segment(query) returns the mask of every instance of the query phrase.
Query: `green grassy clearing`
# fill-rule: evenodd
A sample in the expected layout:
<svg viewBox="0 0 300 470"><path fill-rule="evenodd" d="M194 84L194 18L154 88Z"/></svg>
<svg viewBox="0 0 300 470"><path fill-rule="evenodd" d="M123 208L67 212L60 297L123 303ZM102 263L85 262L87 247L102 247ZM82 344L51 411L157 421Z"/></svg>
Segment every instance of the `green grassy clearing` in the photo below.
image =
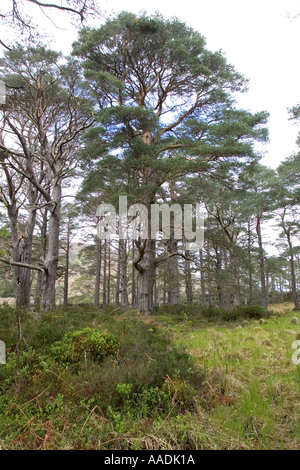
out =
<svg viewBox="0 0 300 470"><path fill-rule="evenodd" d="M17 330L14 309L3 305L0 314L0 336L6 343L8 354L6 365L0 365L0 447L4 449L300 449L299 409L300 367L292 364L292 344L299 333L299 325L290 325L291 318L300 314L291 311L289 304L274 307L276 314L262 320L238 317L231 319L200 314L198 307L162 308L152 317L140 318L135 311L115 309L96 311L92 308L76 306L38 315L30 313L22 315L22 332L27 344L21 341L19 359L16 355ZM96 349L77 345L79 353L77 362L68 361L59 348L66 333L88 328L108 332L109 352L104 354L104 343L101 335L96 337Z"/></svg>

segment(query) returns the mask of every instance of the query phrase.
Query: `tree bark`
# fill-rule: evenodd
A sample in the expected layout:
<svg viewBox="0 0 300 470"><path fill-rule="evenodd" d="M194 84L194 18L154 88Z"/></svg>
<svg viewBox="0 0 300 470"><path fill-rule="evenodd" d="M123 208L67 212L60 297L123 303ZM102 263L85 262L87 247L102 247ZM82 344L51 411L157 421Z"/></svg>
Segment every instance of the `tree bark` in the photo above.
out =
<svg viewBox="0 0 300 470"><path fill-rule="evenodd" d="M176 305L180 303L179 275L178 262L178 257L173 255L167 262L168 284L168 305ZM169 241L169 253L175 253L178 251L177 242L172 235Z"/></svg>
<svg viewBox="0 0 300 470"><path fill-rule="evenodd" d="M192 280L190 262L187 258L186 260L185 258L185 283L187 304L192 306L193 300L193 291ZM190 254L188 250L185 250L185 255L188 259L190 257Z"/></svg>
<svg viewBox="0 0 300 470"><path fill-rule="evenodd" d="M111 280L111 243L110 239L107 240L108 250L108 267L107 286L107 306L111 305L110 304L110 298Z"/></svg>
<svg viewBox="0 0 300 470"><path fill-rule="evenodd" d="M64 285L64 301L63 303L65 308L69 307L68 306L68 302L69 284L69 274L70 254L70 220L68 217L67 230L66 253L66 264L65 268Z"/></svg>
<svg viewBox="0 0 300 470"><path fill-rule="evenodd" d="M59 180L58 177L54 183L52 198L53 202L52 206L52 210L50 210L49 229L48 248L44 266L45 270L43 292L43 310L54 310L56 306L55 298L56 299L55 293L56 277L59 254L59 240L60 218L61 199L62 191L60 178Z"/></svg>
<svg viewBox="0 0 300 470"><path fill-rule="evenodd" d="M216 275L215 279L217 288L217 292L218 302L219 307L223 308L224 306L224 301L222 285L222 265L221 254L217 247L215 248L216 262Z"/></svg>
<svg viewBox="0 0 300 470"><path fill-rule="evenodd" d="M134 264L135 254L135 244L133 240L132 243L132 266L131 275L132 279L131 290L131 304L134 309L137 305L137 301L136 303L137 296L136 287L136 275L135 271L136 271Z"/></svg>
<svg viewBox="0 0 300 470"><path fill-rule="evenodd" d="M129 303L128 304L127 282L127 241L125 240L120 240L119 243L119 264L120 286L120 296L121 306L123 307L127 307Z"/></svg>
<svg viewBox="0 0 300 470"><path fill-rule="evenodd" d="M154 309L153 294L154 283L155 273L155 240L149 239L145 240L145 249L144 254L142 258L139 263L139 270L138 280L139 284L138 301L138 310L140 314L147 315L151 315Z"/></svg>
<svg viewBox="0 0 300 470"><path fill-rule="evenodd" d="M40 260L43 265L45 260L47 249L47 216L48 212L46 208L43 213L42 218L42 224L40 228L41 245L40 250ZM34 303L37 307L41 307L42 297L43 285L43 281L44 273L42 272L38 272L38 275L36 285Z"/></svg>
<svg viewBox="0 0 300 470"><path fill-rule="evenodd" d="M201 290L201 303L204 308L206 305L206 294L205 283L204 268L203 251L201 248L199 251L200 270L200 274Z"/></svg>
<svg viewBox="0 0 300 470"><path fill-rule="evenodd" d="M105 239L104 242L104 250L103 269L103 307L104 309L107 308L107 239Z"/></svg>
<svg viewBox="0 0 300 470"><path fill-rule="evenodd" d="M248 238L248 247L247 245L248 253L248 257L249 269L248 267L249 279L248 281L249 285L249 305L253 305L253 278L252 269L251 250L251 228L250 219L248 219L248 228L247 232Z"/></svg>
<svg viewBox="0 0 300 470"><path fill-rule="evenodd" d="M297 310L299 309L299 303L297 291L296 277L295 272L295 267L294 256L293 247L291 239L291 234L289 228L288 230L284 224L284 229L286 236L289 248L290 254L289 262L290 262L291 279L292 299Z"/></svg>
<svg viewBox="0 0 300 470"><path fill-rule="evenodd" d="M100 291L101 271L101 240L97 235L96 237L96 268L94 298L94 306L97 310L100 306ZM99 217L98 216L98 220L97 223L99 221Z"/></svg>
<svg viewBox="0 0 300 470"><path fill-rule="evenodd" d="M262 239L261 230L261 217L258 213L256 219L256 230L258 242L259 250L259 257L260 275L261 285L262 301L262 305L267 311L268 305L268 299L266 285L265 263L264 259L264 255Z"/></svg>
<svg viewBox="0 0 300 470"><path fill-rule="evenodd" d="M156 255L155 251L156 247L156 240L151 238L151 205L155 200L155 194L150 190L143 195L142 204L147 208L148 214L148 238L144 240L139 240L136 242L138 249L138 256L134 261L134 265L138 272L138 282L137 307L140 314L145 315L151 315L154 310L154 283L156 268ZM148 132L144 139L148 140ZM146 183L146 176L147 172L145 172L144 177Z"/></svg>

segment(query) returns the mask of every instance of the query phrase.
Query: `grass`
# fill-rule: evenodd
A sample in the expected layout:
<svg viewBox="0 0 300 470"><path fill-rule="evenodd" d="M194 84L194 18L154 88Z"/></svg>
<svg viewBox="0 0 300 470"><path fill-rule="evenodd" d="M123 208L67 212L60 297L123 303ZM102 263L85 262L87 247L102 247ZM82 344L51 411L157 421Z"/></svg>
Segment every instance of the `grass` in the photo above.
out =
<svg viewBox="0 0 300 470"><path fill-rule="evenodd" d="M133 310L116 310L96 311L92 308L74 307L41 314L41 318L34 319L30 313L22 315L22 328L28 347L22 342L19 362L16 356L16 332L14 310L4 305L0 312L0 336L6 343L8 351L7 365L0 367L0 448L5 449L261 449L300 449L299 409L300 367L292 363L293 345L300 326L289 324L292 317L300 317L298 312L292 312L289 305L283 304L272 307L274 314L265 315L263 320L237 315L209 315L199 312L199 308L176 307L158 310L155 315L143 319ZM99 362L83 355L81 362L74 364L61 362L54 353L71 333L88 327L104 331L118 339L119 349Z"/></svg>

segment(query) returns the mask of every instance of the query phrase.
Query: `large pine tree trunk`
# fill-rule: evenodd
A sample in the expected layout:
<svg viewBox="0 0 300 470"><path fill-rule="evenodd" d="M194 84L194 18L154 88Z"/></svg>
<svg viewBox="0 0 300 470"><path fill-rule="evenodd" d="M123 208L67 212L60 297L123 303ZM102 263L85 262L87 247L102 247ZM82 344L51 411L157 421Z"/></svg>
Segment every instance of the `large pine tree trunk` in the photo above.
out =
<svg viewBox="0 0 300 470"><path fill-rule="evenodd" d="M34 230L36 222L36 209L32 205L36 202L37 194L37 190L30 186L28 193L29 211L29 215L26 224L24 236L24 240L21 258L21 261L26 264L31 265L32 263L32 257L33 235ZM21 292L20 290L21 298L21 303L25 303L28 309L30 307L31 291L31 286L32 282L30 269L23 268L21 275Z"/></svg>
<svg viewBox="0 0 300 470"><path fill-rule="evenodd" d="M33 233L36 221L36 210L29 205L36 202L36 192L31 186L28 191L29 213L22 235L19 231L18 218L18 209L14 194L12 194L12 204L7 207L11 230L12 260L16 262L21 262L28 265L32 265L32 253ZM23 268L18 266L14 266L15 291L16 301L16 308L29 309L30 307L31 283L31 270L27 268Z"/></svg>
<svg viewBox="0 0 300 470"><path fill-rule="evenodd" d="M145 251L142 259L139 264L139 275L138 277L139 281L138 304L138 310L140 314L147 315L151 315L154 309L153 292L154 287L155 271L155 241L149 238L145 242Z"/></svg>
<svg viewBox="0 0 300 470"><path fill-rule="evenodd" d="M43 310L54 310L56 306L55 297L56 299L55 292L57 269L59 254L59 239L60 219L61 197L61 183L59 179L54 183L52 199L53 201L51 212L50 210L49 229L48 249L44 265L45 272L44 276L43 299Z"/></svg>
<svg viewBox="0 0 300 470"><path fill-rule="evenodd" d="M154 310L154 291L156 267L156 240L151 238L151 206L155 201L155 194L151 190L145 191L141 203L147 208L148 214L148 238L144 240L137 242L138 250L138 257L134 261L134 265L138 272L138 276L137 283L138 287L137 294L137 307L139 312L143 315L151 315ZM146 140L150 137L147 132ZM146 177L147 171L144 176ZM146 183L146 178L144 182Z"/></svg>
<svg viewBox="0 0 300 470"><path fill-rule="evenodd" d="M11 245L12 249L11 256L13 261L17 262L21 262L20 255L20 243L18 229L18 213L17 208L15 203L8 207L8 213L10 221L11 235ZM22 289L21 278L22 269L18 266L14 266L13 269L14 276L15 286L16 308L28 308L28 305L24 304L23 301Z"/></svg>

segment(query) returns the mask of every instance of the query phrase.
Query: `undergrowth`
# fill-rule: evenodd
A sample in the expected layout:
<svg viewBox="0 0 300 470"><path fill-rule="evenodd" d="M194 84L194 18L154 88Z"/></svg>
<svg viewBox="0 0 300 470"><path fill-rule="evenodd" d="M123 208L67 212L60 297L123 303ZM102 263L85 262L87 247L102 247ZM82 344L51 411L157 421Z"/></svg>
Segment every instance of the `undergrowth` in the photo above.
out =
<svg viewBox="0 0 300 470"><path fill-rule="evenodd" d="M7 364L0 366L0 449L282 449L299 449L299 367L291 363L292 345L297 333L290 324L290 318L296 314L290 311L274 314L257 307L243 307L229 311L220 309L183 306L160 307L153 317L142 318L133 310L110 309L98 311L88 306L73 306L67 309L58 308L55 312L21 312L22 341L17 342L16 314L13 308L5 306L0 309L0 338L5 341L7 349Z"/></svg>

